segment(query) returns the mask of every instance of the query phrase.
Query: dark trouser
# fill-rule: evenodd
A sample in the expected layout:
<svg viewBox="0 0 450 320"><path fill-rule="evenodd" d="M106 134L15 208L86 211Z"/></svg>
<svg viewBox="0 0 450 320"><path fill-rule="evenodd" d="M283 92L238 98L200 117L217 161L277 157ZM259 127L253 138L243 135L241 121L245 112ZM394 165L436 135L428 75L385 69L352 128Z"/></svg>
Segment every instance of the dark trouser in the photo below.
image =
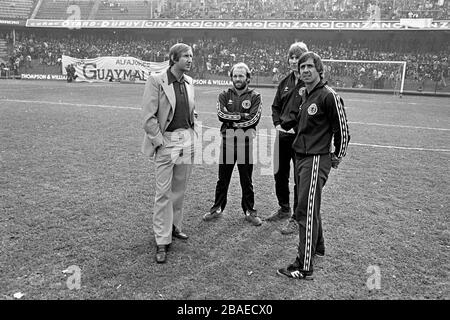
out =
<svg viewBox="0 0 450 320"><path fill-rule="evenodd" d="M331 168L331 158L329 154L323 155L304 156L300 155L296 156L296 172L299 187L298 192L298 204L297 209L294 214L294 218L299 224L299 234L298 257L300 263L303 264L303 270L308 271L313 271L312 259L316 251L320 252L324 250L324 242L322 230L322 224L320 212L321 199L322 189L325 185Z"/></svg>
<svg viewBox="0 0 450 320"><path fill-rule="evenodd" d="M274 167L275 189L278 203L282 210L288 212L290 209L290 198L289 181L291 165L290 164L292 160L294 170L295 172L295 153L292 148L292 144L295 138L295 134L291 134L277 131L276 139L274 149ZM295 184L294 189L294 196L293 211L295 212L297 205L297 180L294 173L294 180Z"/></svg>
<svg viewBox="0 0 450 320"><path fill-rule="evenodd" d="M223 211L227 203L227 194L232 174L236 163L238 167L240 182L242 193L241 205L244 213L254 211L254 193L252 181L253 162L251 157L252 151L252 144L248 142L241 145L233 141L229 141L224 138L222 141L218 177L215 194L215 202L210 211L211 213L220 209Z"/></svg>

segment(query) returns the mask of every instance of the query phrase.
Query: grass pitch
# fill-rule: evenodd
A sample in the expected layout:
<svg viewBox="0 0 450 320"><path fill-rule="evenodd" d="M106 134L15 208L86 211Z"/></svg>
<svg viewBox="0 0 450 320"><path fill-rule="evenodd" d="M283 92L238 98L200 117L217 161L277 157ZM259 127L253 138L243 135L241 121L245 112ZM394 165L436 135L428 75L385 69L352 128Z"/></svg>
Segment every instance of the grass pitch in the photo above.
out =
<svg viewBox="0 0 450 320"><path fill-rule="evenodd" d="M244 222L240 207L240 191L237 169L234 173L224 218L207 224L200 219L213 203L218 165L195 165L187 192L185 203L184 231L191 236L187 242L174 240L166 265L157 265L154 260L155 245L151 222L154 197L154 166L139 152L142 136L140 106L144 86L136 85L19 81L1 80L0 85L0 228L2 242L0 260L0 299L12 299L14 293L23 292L25 299L270 299L281 300L304 299L449 299L449 267L450 255L449 210L450 110L448 98L441 98L343 93L352 138L347 155L337 171L333 169L323 193L322 215L327 256L315 264L315 281L295 281L276 275L276 269L287 265L295 258L298 235L284 236L279 233L282 223L265 223L259 228ZM277 209L273 176L264 174L255 165L254 180L256 206L261 217L267 217ZM196 87L198 117L207 127L220 127L215 112L216 98L222 87ZM256 89L262 93L264 109L259 129L271 129L270 108L275 89ZM73 265L80 267L80 289L70 290L67 285L68 274L61 272ZM373 287L373 270L379 270L380 281Z"/></svg>

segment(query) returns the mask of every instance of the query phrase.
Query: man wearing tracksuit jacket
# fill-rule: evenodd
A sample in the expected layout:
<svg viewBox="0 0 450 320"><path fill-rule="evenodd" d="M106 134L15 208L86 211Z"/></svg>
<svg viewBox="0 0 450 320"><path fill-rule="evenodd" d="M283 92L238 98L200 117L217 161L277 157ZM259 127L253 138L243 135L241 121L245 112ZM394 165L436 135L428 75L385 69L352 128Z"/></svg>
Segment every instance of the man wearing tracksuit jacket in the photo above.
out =
<svg viewBox="0 0 450 320"><path fill-rule="evenodd" d="M290 202L289 178L290 177L291 161L295 169L295 154L292 149L292 144L296 136L295 131L297 124L298 113L302 95L305 86L298 71L298 62L301 55L308 50L306 44L302 42L295 42L289 48L287 61L292 72L280 81L272 105L272 120L276 130L276 139L274 147L274 167L275 189L279 207L278 211L269 216L266 220L271 222L289 218L288 223L281 229L281 233L286 234L294 233L298 231L298 226L296 221L292 217ZM294 176L295 185L294 190L293 211L294 213L297 205L297 184Z"/></svg>
<svg viewBox="0 0 450 320"><path fill-rule="evenodd" d="M291 278L312 279L313 275L313 258L318 255L322 256L325 252L325 247L323 241L318 243L322 233L322 225L320 213L321 196L322 190L327 180L331 167L337 169L340 162L345 155L350 138L343 101L339 95L323 81L323 66L320 56L312 52L306 52L301 56L298 64L301 78L305 83L306 87L299 112L299 119L296 137L292 146L295 152L296 158L295 173L298 180L298 204L294 216L299 225L299 241L297 257L294 262L286 268L278 269L277 273Z"/></svg>
<svg viewBox="0 0 450 320"><path fill-rule="evenodd" d="M233 84L233 87L221 93L218 98L217 107L217 111L218 117L222 124L220 128L222 139L218 178L215 193L215 201L209 212L203 216L203 221L209 221L217 218L221 216L227 203L227 194L235 164L237 163L242 191L242 197L241 204L243 212L245 216L245 220L256 226L262 225L262 220L257 216L257 212L254 206L254 193L252 180L253 162L253 140L256 136L256 127L260 120L262 108L261 95L252 89L247 88L250 81L250 71L247 65L243 63L238 63L232 67L230 73Z"/></svg>

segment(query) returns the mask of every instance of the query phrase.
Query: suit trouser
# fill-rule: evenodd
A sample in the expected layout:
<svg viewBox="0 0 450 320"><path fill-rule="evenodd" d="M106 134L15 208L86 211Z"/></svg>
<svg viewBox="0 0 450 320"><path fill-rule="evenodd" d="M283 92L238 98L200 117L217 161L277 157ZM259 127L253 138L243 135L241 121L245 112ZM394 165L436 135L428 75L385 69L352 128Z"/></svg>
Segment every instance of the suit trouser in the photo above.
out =
<svg viewBox="0 0 450 320"><path fill-rule="evenodd" d="M275 189L278 203L282 210L286 212L290 210L290 198L289 181L291 165L292 160L294 171L295 173L295 153L292 148L292 144L296 136L295 134L284 133L277 130L277 131L274 149L274 167ZM298 200L297 193L297 179L294 172L294 183L295 181L294 191L293 212L295 212Z"/></svg>
<svg viewBox="0 0 450 320"><path fill-rule="evenodd" d="M219 166L218 179L215 192L215 200L214 204L210 210L211 214L219 209L223 211L227 203L227 195L232 174L236 163L238 168L241 188L242 190L241 206L244 213L248 212L256 211L254 208L254 191L252 181L253 164L252 157L252 141L247 142L243 145L235 141L229 141L229 139L223 138L222 140Z"/></svg>
<svg viewBox="0 0 450 320"><path fill-rule="evenodd" d="M322 190L326 183L331 167L331 158L329 154L321 155L302 156L296 155L296 173L298 177L298 195L299 197L297 209L294 214L294 218L299 224L299 234L298 257L299 262L303 265L303 270L308 271L313 271L312 259L316 251L324 251L324 245L321 216L320 212L321 198Z"/></svg>
<svg viewBox="0 0 450 320"><path fill-rule="evenodd" d="M157 245L163 245L172 243L172 230L174 226L181 230L183 215L183 201L188 181L191 173L193 161L193 130L187 128L187 130L172 132L166 132L163 134L164 144L156 150L155 163L156 173L155 178L156 182L155 201L153 217L153 228Z"/></svg>

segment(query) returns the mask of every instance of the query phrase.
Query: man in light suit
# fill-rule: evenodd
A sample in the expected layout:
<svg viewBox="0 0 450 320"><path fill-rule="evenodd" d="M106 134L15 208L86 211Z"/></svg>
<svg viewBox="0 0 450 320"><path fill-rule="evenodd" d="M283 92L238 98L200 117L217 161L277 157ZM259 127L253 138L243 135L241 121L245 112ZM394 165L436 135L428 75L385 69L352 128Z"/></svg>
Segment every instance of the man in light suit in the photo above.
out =
<svg viewBox="0 0 450 320"><path fill-rule="evenodd" d="M156 263L166 263L167 252L172 240L172 236L186 241L189 237L181 231L183 216L183 201L193 162L194 126L196 115L194 108L194 92L193 79L184 73L191 69L193 56L191 47L181 42L171 47L169 53L169 68L160 74L150 75L146 83L142 102L143 116L143 126L145 133L141 151L147 156L154 158L156 172L155 177L156 183L155 200L153 216L153 228L157 247L156 252Z"/></svg>

